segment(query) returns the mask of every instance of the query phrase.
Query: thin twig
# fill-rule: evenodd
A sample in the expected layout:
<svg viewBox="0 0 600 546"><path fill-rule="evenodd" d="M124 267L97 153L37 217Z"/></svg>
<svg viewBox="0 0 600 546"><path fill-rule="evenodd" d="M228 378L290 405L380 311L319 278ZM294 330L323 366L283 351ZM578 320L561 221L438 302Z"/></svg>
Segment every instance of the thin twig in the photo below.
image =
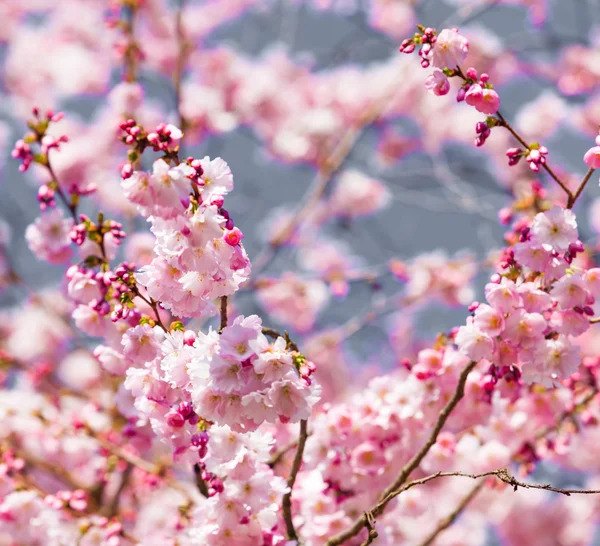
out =
<svg viewBox="0 0 600 546"><path fill-rule="evenodd" d="M595 169L591 167L587 172L582 181L575 192L569 200L567 206L569 209L573 207L576 201L583 191L587 183L591 177Z"/></svg>
<svg viewBox="0 0 600 546"><path fill-rule="evenodd" d="M553 178L566 194L569 202L570 203L575 201L573 194L569 188L565 185L547 163L543 163L542 166L547 173ZM513 136L525 149L530 150L530 146L508 122L504 116L498 111L496 114L504 127L510 132Z"/></svg>
<svg viewBox="0 0 600 546"><path fill-rule="evenodd" d="M282 508L284 520L286 525L287 537L290 540L298 540L298 536L294 527L292 513L292 493L296 478L302 464L303 455L306 442L308 436L307 429L307 419L300 420L300 428L298 444L291 471L287 481L288 492L283 496L282 503Z"/></svg>
<svg viewBox="0 0 600 546"><path fill-rule="evenodd" d="M58 178L54 171L50 161L49 151L46 157L46 168L48 172L55 184L56 188L56 192L63 203L69 211L73 219L75 225L79 224L79 219L77 215L77 205L74 203L69 201L60 185Z"/></svg>

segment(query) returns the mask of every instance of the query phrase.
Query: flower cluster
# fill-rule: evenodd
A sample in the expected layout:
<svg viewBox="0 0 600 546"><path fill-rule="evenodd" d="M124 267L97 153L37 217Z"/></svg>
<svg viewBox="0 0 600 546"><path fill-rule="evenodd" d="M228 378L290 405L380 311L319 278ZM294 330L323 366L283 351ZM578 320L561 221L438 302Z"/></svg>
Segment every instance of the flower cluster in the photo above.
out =
<svg viewBox="0 0 600 546"><path fill-rule="evenodd" d="M520 370L526 382L550 386L568 378L578 369L581 361L580 352L573 339L586 332L590 326L589 317L594 315L592 306L600 291L600 269L579 270L572 264L574 256L583 249L578 237L575 215L570 211L556 206L534 218L530 227L523 227L521 241L508 250L501 266L509 272L494 277L485 290L487 303L472 305L473 316L458 330L455 340L461 351L474 361L485 359L506 374L514 365Z"/></svg>
<svg viewBox="0 0 600 546"><path fill-rule="evenodd" d="M132 366L126 372L125 386L135 396L138 409L160 419L160 426L168 425L167 434L187 436L189 446L196 441L191 437L196 430L184 427L187 420L194 428L200 415L206 421L231 427L235 431L253 431L263 423L294 422L307 418L319 397L319 387L310 378L315 366L299 353L288 349L285 340L280 337L271 344L262 332L261 320L256 316L245 317L239 316L219 334L214 330L207 333L175 330L165 334L160 328L141 325L127 331L123 337L123 353Z"/></svg>
<svg viewBox="0 0 600 546"><path fill-rule="evenodd" d="M223 208L225 195L233 188L233 177L227 164L220 158L211 160L207 157L201 160L190 160L173 166L164 159L154 161L152 173L135 171L121 182L125 195L151 223L151 230L156 237L153 260L136 274L138 282L147 289L149 295L175 314L184 317L198 317L213 314L217 311L212 302L215 298L232 295L250 274L250 263L241 241L243 234L234 224L227 210Z"/></svg>

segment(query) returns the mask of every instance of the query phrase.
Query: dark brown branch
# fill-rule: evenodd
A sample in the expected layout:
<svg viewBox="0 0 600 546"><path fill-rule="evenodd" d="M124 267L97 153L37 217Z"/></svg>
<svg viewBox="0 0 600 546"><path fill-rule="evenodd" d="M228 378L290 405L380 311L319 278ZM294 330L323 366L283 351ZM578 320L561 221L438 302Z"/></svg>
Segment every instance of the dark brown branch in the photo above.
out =
<svg viewBox="0 0 600 546"><path fill-rule="evenodd" d="M219 333L221 333L226 326L227 328L228 320L228 315L227 310L228 300L227 296L222 296L220 299L220 318Z"/></svg>
<svg viewBox="0 0 600 546"><path fill-rule="evenodd" d="M202 477L202 471L199 464L195 463L193 466L196 484L198 489L203 496L207 498L209 497L209 493L208 488L206 483Z"/></svg>
<svg viewBox="0 0 600 546"><path fill-rule="evenodd" d="M282 508L284 520L286 525L287 537L290 540L298 540L298 536L294 527L292 513L292 493L296 478L302 464L303 455L306 442L308 436L307 427L307 420L301 420L298 444L291 471L287 481L288 491L283 497L282 502Z"/></svg>
<svg viewBox="0 0 600 546"><path fill-rule="evenodd" d="M373 516L369 513L365 513L366 523L366 527L368 531L368 536L361 546L368 546L373 543L376 538L378 538L378 534L375 528L376 521Z"/></svg>

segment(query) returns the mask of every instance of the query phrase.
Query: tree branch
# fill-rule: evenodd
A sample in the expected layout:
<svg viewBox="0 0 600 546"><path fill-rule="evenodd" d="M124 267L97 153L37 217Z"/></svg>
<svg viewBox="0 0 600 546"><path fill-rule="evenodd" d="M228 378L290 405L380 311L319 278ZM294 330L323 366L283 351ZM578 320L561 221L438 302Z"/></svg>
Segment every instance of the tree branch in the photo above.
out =
<svg viewBox="0 0 600 546"><path fill-rule="evenodd" d="M567 206L569 209L573 207L576 201L579 197L583 191L587 183L591 177L595 169L590 168L587 172L582 181L575 192L569 199Z"/></svg>
<svg viewBox="0 0 600 546"><path fill-rule="evenodd" d="M456 389L452 397L439 414L433 429L428 438L421 448L405 465L401 470L395 481L383 492L377 504L369 511L374 518L383 513L388 503L394 498L394 494L405 482L410 475L420 464L436 441L438 436L450 415L464 395L464 389L468 375L478 363L472 360L463 370L460 375ZM367 518L364 514L356 520L348 529L332 537L326 542L326 546L337 546L358 534L367 523Z"/></svg>
<svg viewBox="0 0 600 546"><path fill-rule="evenodd" d="M282 508L284 520L286 525L287 537L290 540L298 540L298 536L294 527L292 513L292 505L291 501L293 488L296 478L301 466L302 462L305 445L308 437L307 428L307 420L301 420L298 444L291 471L287 481L287 485L290 490L283 496L282 503Z"/></svg>
<svg viewBox="0 0 600 546"><path fill-rule="evenodd" d="M227 327L228 322L228 318L227 311L228 300L227 296L222 296L220 299L220 318L219 333L221 333L225 327Z"/></svg>

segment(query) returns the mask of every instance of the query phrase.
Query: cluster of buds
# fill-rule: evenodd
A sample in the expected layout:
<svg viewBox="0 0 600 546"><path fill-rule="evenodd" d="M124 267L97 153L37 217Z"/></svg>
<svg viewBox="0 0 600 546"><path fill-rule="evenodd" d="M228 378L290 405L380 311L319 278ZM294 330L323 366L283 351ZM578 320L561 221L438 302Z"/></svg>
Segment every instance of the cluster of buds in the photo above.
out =
<svg viewBox="0 0 600 546"><path fill-rule="evenodd" d="M166 152L176 152L178 148L179 142L183 136L183 132L178 128L170 124L160 123L155 129L155 131L148 134L147 139L154 151L159 152L159 151Z"/></svg>
<svg viewBox="0 0 600 546"><path fill-rule="evenodd" d="M54 197L55 197L55 189L52 183L48 184L44 184L39 188L37 196L38 201L40 205L40 210L44 211L48 208L54 208L56 204Z"/></svg>
<svg viewBox="0 0 600 546"><path fill-rule="evenodd" d="M476 127L477 136L475 140L475 144L479 147L483 145L491 133L491 129L489 125L485 122L477 122Z"/></svg>
<svg viewBox="0 0 600 546"><path fill-rule="evenodd" d="M190 156L185 161L186 164L194 170L194 172L186 176L192 181L192 187L195 192L194 197L199 203L203 200L197 190L197 186L201 187L205 185L205 181L201 178L204 173L204 170L202 166L201 161ZM213 204L217 205L220 209L224 203L223 196L216 196L213 200Z"/></svg>
<svg viewBox="0 0 600 546"><path fill-rule="evenodd" d="M131 177L133 173L135 165L138 161L145 148L149 145L147 138L147 134L141 125L138 125L134 119L129 119L120 123L119 127L125 134L121 136L120 140L130 148L127 154L128 162L124 164L121 170L121 175L123 179L127 179Z"/></svg>
<svg viewBox="0 0 600 546"><path fill-rule="evenodd" d="M205 463L202 461L194 466L195 470L199 475L204 483L206 484L208 496L212 497L224 491L223 481L216 475L206 470ZM239 524L247 524L249 521L247 514L239 520Z"/></svg>
<svg viewBox="0 0 600 546"><path fill-rule="evenodd" d="M188 420L191 425L196 425L199 421L199 416L195 413L191 403L186 401L180 403L176 409L172 409L165 414L165 419L168 425L172 428L182 428Z"/></svg>
<svg viewBox="0 0 600 546"><path fill-rule="evenodd" d="M104 220L103 212L98 214L98 219L97 224L84 214L80 214L80 223L72 227L70 236L72 241L79 246L83 244L86 238L98 244L102 249L105 235L110 234L115 244L120 246L122 239L126 238L126 233L122 228L122 224L114 220Z"/></svg>
<svg viewBox="0 0 600 546"><path fill-rule="evenodd" d="M488 403L492 403L492 396L495 389L500 380L504 379L507 383L519 383L521 376L521 372L518 367L511 365L498 366L494 364L491 364L486 374L481 376L479 380L483 400Z"/></svg>
<svg viewBox="0 0 600 546"><path fill-rule="evenodd" d="M70 140L64 135L57 138L47 135L49 124L59 122L65 115L61 112L55 113L49 109L43 117L37 107L32 109L34 119L27 122L27 126L32 130L21 139L18 139L10 155L16 159L20 159L19 171L24 172L34 163L46 166L48 165L48 151L53 148L59 149L61 143ZM35 143L40 146L40 153L35 153L30 146Z"/></svg>
<svg viewBox="0 0 600 546"><path fill-rule="evenodd" d="M429 67L431 63L429 57L432 49L437 39L437 34L435 29L425 27L418 25L419 32L415 33L412 37L403 41L399 49L400 53L412 54L418 45L422 46L419 51L419 55L421 58L421 66L425 68Z"/></svg>
<svg viewBox="0 0 600 546"><path fill-rule="evenodd" d="M515 259L514 250L509 247L503 249L502 254L499 260L499 264L502 269L508 269L517 266L517 263Z"/></svg>
<svg viewBox="0 0 600 546"><path fill-rule="evenodd" d="M574 260L578 253L584 252L584 246L582 242L578 240L578 241L570 244L567 251L565 252L564 257L565 261L569 264Z"/></svg>
<svg viewBox="0 0 600 546"><path fill-rule="evenodd" d="M124 133L119 139L130 148L127 154L127 161L121 170L121 175L123 179L127 179L131 177L134 171L136 165L145 149L149 147L156 152L163 152L167 158L176 157L179 149L179 143L183 135L182 131L178 128L171 124L159 123L153 132L148 132L139 124L133 119L129 119L120 123L119 126ZM189 163L195 163L195 165L191 165L197 172L197 179L201 176L203 172L198 160L193 160L193 158L189 158Z"/></svg>
<svg viewBox="0 0 600 546"><path fill-rule="evenodd" d="M506 155L508 158L508 162L509 166L513 166L517 165L526 152L520 148L514 147L510 148L506 151Z"/></svg>
<svg viewBox="0 0 600 546"><path fill-rule="evenodd" d="M489 74L483 73L480 77L474 68L469 68L464 75L464 82L461 88L457 94L457 102L465 101L468 105L472 106L481 113L488 115L493 115L498 111L500 104L500 98L489 81Z"/></svg>
<svg viewBox="0 0 600 546"><path fill-rule="evenodd" d="M38 107L34 107L32 112L35 119L28 121L28 126L31 131L25 135L22 139L17 140L11 154L12 157L21 161L19 168L21 172L26 172L33 162L45 166L49 165L47 156L50 149L54 148L58 149L61 143L69 141L66 135L56 138L46 134L51 123L56 123L63 119L64 113L55 113L50 109L42 116ZM40 153L34 153L30 145L37 143L40 147Z"/></svg>
<svg viewBox="0 0 600 546"><path fill-rule="evenodd" d="M134 263L122 262L113 272L115 279L113 286L115 293L115 297L119 302L114 307L110 317L112 322L116 322L121 319L128 320L130 324L137 325L141 318L141 314L137 308L133 305L133 299L138 293L137 284L135 279L134 272L136 267Z"/></svg>
<svg viewBox="0 0 600 546"><path fill-rule="evenodd" d="M198 434L194 434L191 439L191 446L198 451L198 456L201 461L207 455L208 449L209 435L206 430L201 430Z"/></svg>
<svg viewBox="0 0 600 546"><path fill-rule="evenodd" d="M24 139L20 139L16 141L16 142L11 154L12 157L21 161L19 167L20 172L26 172L34 160L34 155L29 144Z"/></svg>
<svg viewBox="0 0 600 546"><path fill-rule="evenodd" d="M529 150L525 155L526 160L529 164L530 169L535 172L538 172L542 166L546 163L546 157L548 153L548 149L544 146L535 143L529 146Z"/></svg>

